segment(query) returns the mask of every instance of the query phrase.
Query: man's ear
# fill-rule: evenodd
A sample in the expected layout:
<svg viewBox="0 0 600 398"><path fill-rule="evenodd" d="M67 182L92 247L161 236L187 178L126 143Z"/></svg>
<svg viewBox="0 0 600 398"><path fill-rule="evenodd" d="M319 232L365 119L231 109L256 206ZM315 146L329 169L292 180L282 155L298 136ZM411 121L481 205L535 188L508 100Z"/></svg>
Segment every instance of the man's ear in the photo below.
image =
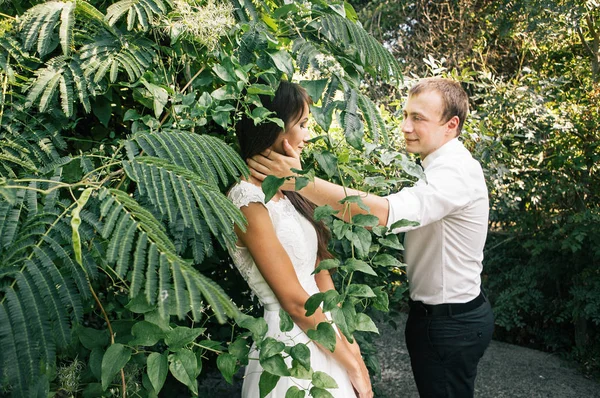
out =
<svg viewBox="0 0 600 398"><path fill-rule="evenodd" d="M460 123L460 120L458 116L454 116L447 122L448 130L449 128L448 132L453 132L451 133L455 136L457 135L458 127Z"/></svg>

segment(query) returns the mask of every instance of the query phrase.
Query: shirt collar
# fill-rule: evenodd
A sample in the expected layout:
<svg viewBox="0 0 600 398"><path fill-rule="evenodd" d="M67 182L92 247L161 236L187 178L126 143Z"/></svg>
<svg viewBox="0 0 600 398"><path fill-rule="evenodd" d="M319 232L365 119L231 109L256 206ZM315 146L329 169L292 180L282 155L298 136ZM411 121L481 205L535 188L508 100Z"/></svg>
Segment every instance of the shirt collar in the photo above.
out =
<svg viewBox="0 0 600 398"><path fill-rule="evenodd" d="M446 154L455 152L459 150L463 147L462 143L458 140L458 136L445 144L427 156L422 161L422 165L425 170L435 159L436 159Z"/></svg>

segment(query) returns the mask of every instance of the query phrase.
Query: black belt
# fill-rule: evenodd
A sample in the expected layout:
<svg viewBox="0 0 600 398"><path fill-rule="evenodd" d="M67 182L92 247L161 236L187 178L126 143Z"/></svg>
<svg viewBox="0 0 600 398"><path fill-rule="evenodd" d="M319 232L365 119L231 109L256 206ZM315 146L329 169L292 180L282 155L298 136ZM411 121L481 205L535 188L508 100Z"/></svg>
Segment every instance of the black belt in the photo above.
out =
<svg viewBox="0 0 600 398"><path fill-rule="evenodd" d="M433 305L425 304L420 301L409 300L409 305L411 312L414 311L421 315L430 316L450 316L468 312L477 308L483 304L486 300L484 295L481 291L480 294L474 299L466 303L449 303Z"/></svg>

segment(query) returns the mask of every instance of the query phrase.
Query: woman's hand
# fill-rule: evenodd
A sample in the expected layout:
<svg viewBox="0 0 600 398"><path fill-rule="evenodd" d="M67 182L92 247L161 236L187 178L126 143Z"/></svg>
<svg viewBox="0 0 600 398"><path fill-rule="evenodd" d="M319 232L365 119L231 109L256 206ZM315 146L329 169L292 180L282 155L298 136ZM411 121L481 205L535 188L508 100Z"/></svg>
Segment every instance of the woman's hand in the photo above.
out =
<svg viewBox="0 0 600 398"><path fill-rule="evenodd" d="M301 169L300 154L294 150L287 140L284 140L283 145L285 156L269 149L246 160L250 170L251 176L262 182L269 175L273 175L279 178L295 176L291 169ZM290 190L294 190L295 181L290 178L281 189Z"/></svg>
<svg viewBox="0 0 600 398"><path fill-rule="evenodd" d="M362 366L352 371L348 372L351 382L358 395L358 398L373 398L373 393L369 375L367 370L366 372L366 367L361 359Z"/></svg>
<svg viewBox="0 0 600 398"><path fill-rule="evenodd" d="M365 397L372 397L373 393L371 387L370 378L368 370L364 361L361 354L360 347L355 339L351 344L343 334L342 339L356 360L358 365L358 369L354 371L355 375L354 377L349 373L351 380L357 379L358 380L364 380L367 382L363 382L363 388L367 388L365 395L360 395L360 391L354 383L353 384L358 393L360 398Z"/></svg>

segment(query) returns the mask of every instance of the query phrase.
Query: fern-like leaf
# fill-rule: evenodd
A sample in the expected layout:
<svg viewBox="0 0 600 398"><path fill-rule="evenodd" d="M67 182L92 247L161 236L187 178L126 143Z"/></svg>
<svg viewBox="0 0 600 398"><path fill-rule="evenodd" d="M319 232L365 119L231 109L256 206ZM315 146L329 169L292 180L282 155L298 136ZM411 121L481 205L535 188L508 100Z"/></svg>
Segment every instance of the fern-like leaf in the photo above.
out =
<svg viewBox="0 0 600 398"><path fill-rule="evenodd" d="M91 43L82 46L81 51L82 68L86 79L92 79L94 83L100 82L109 72L109 78L111 82L115 82L119 71L124 71L128 74L129 81L137 81L153 62L155 54L154 47L154 43L141 37L135 38L126 41L106 31Z"/></svg>
<svg viewBox="0 0 600 398"><path fill-rule="evenodd" d="M9 162L14 164L28 171L32 172L37 170L34 164L30 161L28 159L24 160L18 157L6 152L2 151L0 153L0 161ZM12 149L25 149L23 148L16 148L12 145ZM2 143L0 146L4 146Z"/></svg>
<svg viewBox="0 0 600 398"><path fill-rule="evenodd" d="M25 194L25 190L20 190L16 192L15 198L15 202L11 204L9 202L0 200L0 256L4 254L6 248L8 248L14 242L15 236L23 208L23 201Z"/></svg>
<svg viewBox="0 0 600 398"><path fill-rule="evenodd" d="M334 48L339 48L345 56L355 54L355 59L374 77L380 77L386 79L400 79L402 76L401 69L397 61L390 52L386 49L360 25L340 16L336 14L326 14L309 24L314 28L323 36L327 39L327 43Z"/></svg>
<svg viewBox="0 0 600 398"><path fill-rule="evenodd" d="M21 31L24 42L24 47L27 51L36 46L38 52L42 57L48 54L54 49L55 43L55 38L54 33L58 22L60 19L59 36L59 41L64 55L69 55L71 51L73 32L75 3L71 2L50 1L45 3L37 5L29 9L22 18L21 27Z"/></svg>
<svg viewBox="0 0 600 398"><path fill-rule="evenodd" d="M104 19L104 15L86 0L76 0L76 12L84 17L88 20L94 22L99 26L103 25Z"/></svg>
<svg viewBox="0 0 600 398"><path fill-rule="evenodd" d="M247 31L242 35L237 52L241 65L257 62L254 60L268 48L268 44L267 35L263 24L254 21L250 23Z"/></svg>
<svg viewBox="0 0 600 398"><path fill-rule="evenodd" d="M58 150L64 148L66 144L59 133L59 128L55 125L57 121L50 121L43 115L34 116L21 112L14 112L10 111L5 113L0 123L0 153L4 155L7 162L2 165L10 168L10 173L3 173L0 169L0 175L12 178L27 173L37 172L44 174L69 162L70 157L61 157Z"/></svg>
<svg viewBox="0 0 600 398"><path fill-rule="evenodd" d="M20 44L10 36L6 35L7 36L0 37L0 69L8 75L12 75L14 71L13 67L11 65L11 59L14 60L17 65L21 64L21 65L25 64L25 60L29 59L28 55L23 52Z"/></svg>
<svg viewBox="0 0 600 398"><path fill-rule="evenodd" d="M353 89L349 89L345 94L345 108L342 112L342 124L344 128L344 134L348 143L358 149L362 147L362 140L364 133L364 129L363 124L358 114L358 93Z"/></svg>
<svg viewBox="0 0 600 398"><path fill-rule="evenodd" d="M147 196L154 206L164 215L170 214L170 220L175 222L175 217L168 203L174 203L179 214L183 217L184 225L193 228L196 234L206 237L206 231L202 228L207 224L211 232L223 246L234 243L236 239L232 229L233 224L244 225L244 219L237 207L227 200L219 190L208 184L198 175L181 166L172 164L170 160L147 156L142 156L130 162L124 162L125 169L129 177L138 182L138 188L141 194ZM170 192L164 197L156 194L156 189ZM202 223L201 219L205 220L206 224Z"/></svg>
<svg viewBox="0 0 600 398"><path fill-rule="evenodd" d="M115 25L120 19L127 15L127 29L132 30L138 25L143 31L147 31L155 17L165 15L169 9L166 7L171 5L169 1L157 0L122 0L108 7L106 17L107 23L111 26Z"/></svg>
<svg viewBox="0 0 600 398"><path fill-rule="evenodd" d="M5 376L14 389L15 396L28 396L42 373L47 374L56 361L56 348L65 347L71 340L71 324L80 322L83 315L82 298L89 296L85 272L73 263L70 243L59 226L66 226L65 214L54 207L50 213L40 213L32 210L31 215L24 206L25 191L19 190L13 205L0 201L0 215L3 219L2 263L0 269L11 271L3 274L3 278L12 282L4 288L0 300L0 344L3 348L0 352L0 362ZM46 208L51 209L50 203Z"/></svg>
<svg viewBox="0 0 600 398"><path fill-rule="evenodd" d="M26 392L28 389L28 380L27 371L21 363L19 355L20 351L17 340L18 329L14 327L8 314L8 307L0 303L0 341L4 347L0 355L0 376L10 381L14 390L18 392Z"/></svg>
<svg viewBox="0 0 600 398"><path fill-rule="evenodd" d="M166 317L172 302L177 314L182 319L190 309L195 319L201 318L200 295L210 304L220 322L224 322L226 316L235 316L239 311L218 285L203 276L188 263L176 254L174 245L167 235L164 228L152 214L131 197L122 191L102 189L98 198L102 201L102 213L106 220L101 235L109 241L109 253L112 246L117 246L127 233L129 237L133 251L128 248L121 251L123 255L131 256L124 265L117 266L117 272L123 277L132 266L132 283L130 295L138 294L144 285L146 300L152 304L157 303L161 314ZM119 262L115 255L109 254L109 262ZM133 250L133 242L137 243Z"/></svg>
<svg viewBox="0 0 600 398"><path fill-rule="evenodd" d="M60 100L62 109L66 116L71 116L73 112L73 103L75 99L74 93L76 92L80 103L88 113L91 109L89 98L89 92L81 69L77 58L71 58L63 56L59 56L50 60L45 67L36 71L36 79L29 89L25 104L26 107L30 107L37 103L40 111L45 113L48 109L60 92Z"/></svg>
<svg viewBox="0 0 600 398"><path fill-rule="evenodd" d="M73 41L73 28L75 23L75 19L74 12L76 3L72 2L66 3L61 12L61 25L59 31L60 44L63 51L63 55L70 55Z"/></svg>
<svg viewBox="0 0 600 398"><path fill-rule="evenodd" d="M235 12L238 19L244 23L246 23L252 20L258 20L258 15L255 4L250 0L230 0L234 7Z"/></svg>
<svg viewBox="0 0 600 398"><path fill-rule="evenodd" d="M131 141L136 144L148 155L170 160L176 165L192 171L200 176L205 181L211 184L216 184L220 183L226 186L241 174L245 176L249 176L247 166L235 151L221 140L215 137L171 130L164 130L154 133L145 132L134 135Z"/></svg>
<svg viewBox="0 0 600 398"><path fill-rule="evenodd" d="M175 244L179 253L184 253L189 248L191 248L193 256L194 262L198 264L202 263L206 257L211 256L214 252L214 246L211 237L210 230L206 222L202 219L199 220L202 225L200 229L204 234L199 234L192 228L186 228L183 221L176 223L176 227L173 229L175 236Z"/></svg>
<svg viewBox="0 0 600 398"><path fill-rule="evenodd" d="M296 60L298 68L301 74L305 74L307 71L309 66L313 65L312 66L317 69L319 68L318 62L316 60L321 53L316 47L313 43L305 41L303 38L294 42L293 50L296 55Z"/></svg>
<svg viewBox="0 0 600 398"><path fill-rule="evenodd" d="M358 93L358 105L364 119L368 128L369 133L375 142L378 143L381 138L386 145L389 141L389 137L387 133L387 128L383 119L375 104L371 100L368 96Z"/></svg>

